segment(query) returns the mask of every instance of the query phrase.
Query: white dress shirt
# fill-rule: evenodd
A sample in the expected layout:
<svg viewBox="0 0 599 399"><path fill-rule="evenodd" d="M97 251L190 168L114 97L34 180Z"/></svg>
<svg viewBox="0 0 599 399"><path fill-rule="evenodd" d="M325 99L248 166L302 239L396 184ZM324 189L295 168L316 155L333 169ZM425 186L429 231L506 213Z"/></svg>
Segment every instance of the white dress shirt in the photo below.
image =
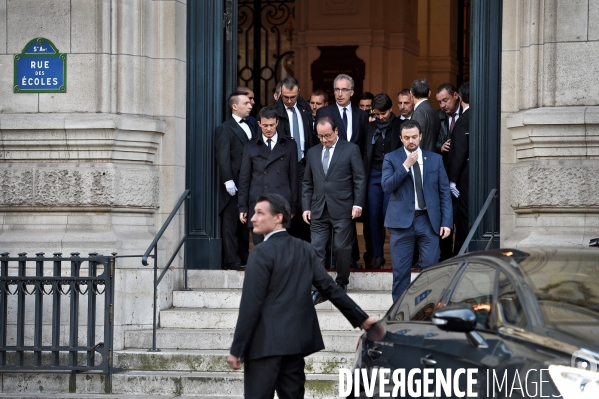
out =
<svg viewBox="0 0 599 399"><path fill-rule="evenodd" d="M423 170L424 170L423 165L423 158L422 151L419 146L416 151L418 152L418 163L420 168L421 180L424 187ZM420 207L419 206L416 191L415 180L413 170L413 166L409 168L406 168L407 171L412 174L414 185L415 206L415 210L424 210ZM411 154L404 146L404 150L407 156Z"/></svg>
<svg viewBox="0 0 599 399"><path fill-rule="evenodd" d="M339 137L338 137L336 142L330 147L329 148L329 156L327 168L327 170L329 166L333 156L334 150L339 139ZM323 148L321 154L321 164L325 154L326 148L323 144Z"/></svg>
<svg viewBox="0 0 599 399"><path fill-rule="evenodd" d="M344 108L348 109L346 111L348 121L347 130L347 141L351 141L351 139L353 131L352 126L353 128L352 119L352 112L351 103L350 103ZM337 106L340 113L341 121L343 121L343 107L336 103Z"/></svg>
<svg viewBox="0 0 599 399"><path fill-rule="evenodd" d="M305 153L305 140L304 127L302 121L302 116L297 106L297 102L291 109L289 107L285 106L288 114L289 122L291 137L295 138L293 130L293 119L292 111L296 113L298 122L300 142L302 153L302 159ZM301 159L297 160L300 161Z"/></svg>
<svg viewBox="0 0 599 399"><path fill-rule="evenodd" d="M278 133L275 133L273 137L271 137L271 150L274 149L278 139ZM266 144L268 147L268 138L263 134L262 136L264 144Z"/></svg>
<svg viewBox="0 0 599 399"><path fill-rule="evenodd" d="M232 116L235 120L245 132L249 140L253 139L252 138L252 133L248 123L240 123L240 122L242 118L238 116L233 114Z"/></svg>

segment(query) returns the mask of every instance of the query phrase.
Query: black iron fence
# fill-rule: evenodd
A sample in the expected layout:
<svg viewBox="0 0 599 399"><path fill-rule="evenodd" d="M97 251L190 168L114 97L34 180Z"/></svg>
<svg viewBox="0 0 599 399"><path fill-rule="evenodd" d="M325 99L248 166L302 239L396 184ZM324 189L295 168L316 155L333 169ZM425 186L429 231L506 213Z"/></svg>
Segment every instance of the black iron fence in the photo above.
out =
<svg viewBox="0 0 599 399"><path fill-rule="evenodd" d="M75 251L68 258L57 252L53 257L46 257L40 252L34 257L27 257L27 253L21 253L16 257L10 257L8 252L0 254L0 372L38 372L42 371L65 372L97 372L105 374L105 392L111 392L111 375L113 371L113 316L115 256L105 256L92 253L83 258ZM68 316L64 318L67 306L61 302L68 297ZM44 306L44 298L49 298L51 305ZM68 325L68 337L63 331Z"/></svg>

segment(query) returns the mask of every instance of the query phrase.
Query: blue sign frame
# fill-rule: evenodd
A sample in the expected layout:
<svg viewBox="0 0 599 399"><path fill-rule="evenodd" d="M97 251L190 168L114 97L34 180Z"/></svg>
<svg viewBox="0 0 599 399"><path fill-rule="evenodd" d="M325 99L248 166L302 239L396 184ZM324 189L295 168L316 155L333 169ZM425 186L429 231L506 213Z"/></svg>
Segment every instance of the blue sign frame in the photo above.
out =
<svg viewBox="0 0 599 399"><path fill-rule="evenodd" d="M65 93L67 88L67 54L60 53L53 43L47 39L43 38L36 38L27 43L21 53L14 56L14 93Z"/></svg>

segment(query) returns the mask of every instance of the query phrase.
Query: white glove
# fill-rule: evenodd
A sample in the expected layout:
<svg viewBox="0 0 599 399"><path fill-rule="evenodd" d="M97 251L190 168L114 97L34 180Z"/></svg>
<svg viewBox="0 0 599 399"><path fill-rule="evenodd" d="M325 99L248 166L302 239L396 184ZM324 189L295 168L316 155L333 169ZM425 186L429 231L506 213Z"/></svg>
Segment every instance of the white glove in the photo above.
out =
<svg viewBox="0 0 599 399"><path fill-rule="evenodd" d="M450 182L450 188L452 195L456 198L458 198L460 194L459 190L456 187L456 183Z"/></svg>
<svg viewBox="0 0 599 399"><path fill-rule="evenodd" d="M237 191L237 188L233 180L230 180L224 183L226 187L227 192L232 196L235 196Z"/></svg>

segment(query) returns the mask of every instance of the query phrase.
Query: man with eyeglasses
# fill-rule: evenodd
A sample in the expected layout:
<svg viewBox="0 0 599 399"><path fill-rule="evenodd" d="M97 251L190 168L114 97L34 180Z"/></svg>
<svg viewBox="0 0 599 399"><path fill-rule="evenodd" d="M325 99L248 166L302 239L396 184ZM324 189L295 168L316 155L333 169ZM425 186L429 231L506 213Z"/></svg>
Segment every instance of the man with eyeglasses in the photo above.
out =
<svg viewBox="0 0 599 399"><path fill-rule="evenodd" d="M359 149L355 144L340 139L335 119L325 115L317 120L316 127L320 143L308 151L302 192L303 220L310 225L312 245L321 267L325 268L325 260L327 240L334 230L333 248L337 261L337 270L336 283L346 291L349 280L351 256L354 231L353 219L361 216L365 200L365 177L364 168ZM317 295L314 303L319 303L322 299Z"/></svg>
<svg viewBox="0 0 599 399"><path fill-rule="evenodd" d="M291 140L296 147L298 164L297 169L298 176L297 181L298 186L297 188L299 194L302 191L301 182L303 178L305 167L305 155L308 149L316 144L316 139L313 135L309 120L311 112L309 104L299 95L300 91L298 82L294 77L288 76L281 81L281 93L275 106L279 120L277 127L277 132L281 137L285 137ZM290 234L306 241L310 241L310 232L309 227L303 221L301 215L301 205L298 200L297 206L291 210L294 215L291 221Z"/></svg>
<svg viewBox="0 0 599 399"><path fill-rule="evenodd" d="M353 78L345 74L339 74L334 80L334 87L335 103L318 110L316 116L317 120L324 116L328 116L334 119L339 130L339 137L344 140L357 144L360 149L361 154L363 154L363 143L366 127L368 123L368 113L356 107L352 107L351 98L354 93L354 82Z"/></svg>

